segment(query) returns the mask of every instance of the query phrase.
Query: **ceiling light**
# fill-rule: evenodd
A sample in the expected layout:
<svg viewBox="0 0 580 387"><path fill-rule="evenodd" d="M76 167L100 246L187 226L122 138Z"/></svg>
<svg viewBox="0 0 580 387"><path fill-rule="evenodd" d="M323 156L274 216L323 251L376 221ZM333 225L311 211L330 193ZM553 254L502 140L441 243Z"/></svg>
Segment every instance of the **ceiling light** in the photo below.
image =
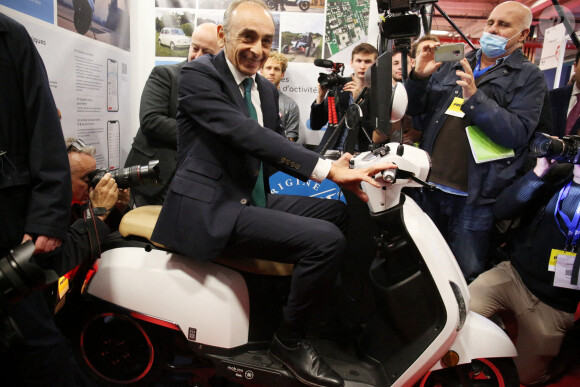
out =
<svg viewBox="0 0 580 387"><path fill-rule="evenodd" d="M449 34L449 31L439 30L432 30L431 29L430 34L437 35L445 35Z"/></svg>

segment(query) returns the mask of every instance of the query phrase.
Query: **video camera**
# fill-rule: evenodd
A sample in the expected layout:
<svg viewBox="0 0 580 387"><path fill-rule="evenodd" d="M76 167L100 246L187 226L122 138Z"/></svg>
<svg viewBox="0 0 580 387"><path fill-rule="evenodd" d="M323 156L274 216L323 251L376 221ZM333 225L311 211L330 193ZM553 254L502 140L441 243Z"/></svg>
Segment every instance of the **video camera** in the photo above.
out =
<svg viewBox="0 0 580 387"><path fill-rule="evenodd" d="M159 184L159 160L152 160L146 165L139 166L139 165L109 170L105 169L97 169L93 171L88 175L91 187L95 187L106 173L110 173L112 178L115 180L119 189L123 189L148 184Z"/></svg>
<svg viewBox="0 0 580 387"><path fill-rule="evenodd" d="M21 338L20 331L10 316L9 311L8 304L19 300L35 290L39 290L58 280L58 276L53 270L45 271L30 260L36 246L31 240L11 250L5 257L0 258L0 352L7 349Z"/></svg>
<svg viewBox="0 0 580 387"><path fill-rule="evenodd" d="M552 137L545 133L538 133L536 137L530 144L531 155L538 158L543 157L565 163L580 164L580 136L576 135L565 136L561 139Z"/></svg>
<svg viewBox="0 0 580 387"><path fill-rule="evenodd" d="M323 87L330 88L335 86L339 86L341 87L352 81L352 77L343 77L344 67L344 63L335 63L329 60L321 59L316 59L314 62L315 66L332 69L332 72L329 74L323 73L319 73L318 83Z"/></svg>

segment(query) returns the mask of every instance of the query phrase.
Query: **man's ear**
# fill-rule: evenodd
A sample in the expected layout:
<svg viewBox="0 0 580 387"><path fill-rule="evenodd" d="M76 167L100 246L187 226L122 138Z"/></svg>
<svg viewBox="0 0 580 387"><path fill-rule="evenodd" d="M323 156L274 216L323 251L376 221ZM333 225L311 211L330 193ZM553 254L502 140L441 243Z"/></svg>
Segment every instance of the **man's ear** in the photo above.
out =
<svg viewBox="0 0 580 387"><path fill-rule="evenodd" d="M221 24L217 26L217 30L218 44L223 48L225 44L225 31L223 25L221 25Z"/></svg>
<svg viewBox="0 0 580 387"><path fill-rule="evenodd" d="M530 32L530 30L531 29L527 28L523 30L522 31L520 37L522 39L519 41L523 43Z"/></svg>

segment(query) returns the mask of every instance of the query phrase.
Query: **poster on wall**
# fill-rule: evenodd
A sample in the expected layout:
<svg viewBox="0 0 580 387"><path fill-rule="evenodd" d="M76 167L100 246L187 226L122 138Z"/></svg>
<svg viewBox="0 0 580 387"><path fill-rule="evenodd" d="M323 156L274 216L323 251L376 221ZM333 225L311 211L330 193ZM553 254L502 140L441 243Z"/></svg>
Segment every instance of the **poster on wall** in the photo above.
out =
<svg viewBox="0 0 580 387"><path fill-rule="evenodd" d="M288 69L280 84L280 90L296 101L300 110L301 121L299 143L315 146L320 142L326 127L316 131L310 129L309 118L311 105L317 94L317 81L319 73L328 71L313 65L316 59L322 58L345 64L345 77L350 74L350 57L353 47L367 40L369 24L370 0L286 0L284 6L284 10L273 1L266 1L275 22L275 35L272 50L282 52L288 59ZM187 56L191 33L199 24L208 22L218 24L223 23L223 13L232 0L155 0L155 42L156 64L165 64L174 63L184 60ZM181 45L175 43L177 39L181 39Z"/></svg>
<svg viewBox="0 0 580 387"><path fill-rule="evenodd" d="M129 50L130 46L129 19L129 0L57 0L57 14L58 26L80 34L92 39L119 47L125 50Z"/></svg>
<svg viewBox="0 0 580 387"><path fill-rule="evenodd" d="M107 4L106 8L119 18L118 28L110 28L101 23L107 19L101 11L95 11L99 16L91 16L87 33L81 33L74 28L74 11L70 9L66 12L57 12L57 20L49 23L34 15L29 15L6 6L7 0L0 0L0 11L24 25L34 42L42 58L46 68L52 93L61 116L61 121L64 137L77 137L83 139L86 144L96 147L97 168L122 167L132 141L132 133L129 123L130 116L129 109L130 92L129 73L130 54L128 44L128 34L122 33L130 27L120 25L129 21L129 0L101 0L100 4ZM66 14L73 20L69 27L62 25ZM59 0L57 4L59 9L65 6L65 0ZM106 27L108 32L98 33Z"/></svg>

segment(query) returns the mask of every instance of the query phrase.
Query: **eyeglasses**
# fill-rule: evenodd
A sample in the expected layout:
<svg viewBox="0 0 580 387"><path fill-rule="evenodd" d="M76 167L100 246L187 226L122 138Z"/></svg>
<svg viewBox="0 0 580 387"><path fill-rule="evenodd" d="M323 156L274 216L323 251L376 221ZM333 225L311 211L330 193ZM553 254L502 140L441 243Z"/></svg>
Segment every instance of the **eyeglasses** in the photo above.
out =
<svg viewBox="0 0 580 387"><path fill-rule="evenodd" d="M73 148L77 150L75 151L81 152L83 152L81 151L89 145L86 145L83 140L79 139L75 139L67 148L67 152L71 150Z"/></svg>

